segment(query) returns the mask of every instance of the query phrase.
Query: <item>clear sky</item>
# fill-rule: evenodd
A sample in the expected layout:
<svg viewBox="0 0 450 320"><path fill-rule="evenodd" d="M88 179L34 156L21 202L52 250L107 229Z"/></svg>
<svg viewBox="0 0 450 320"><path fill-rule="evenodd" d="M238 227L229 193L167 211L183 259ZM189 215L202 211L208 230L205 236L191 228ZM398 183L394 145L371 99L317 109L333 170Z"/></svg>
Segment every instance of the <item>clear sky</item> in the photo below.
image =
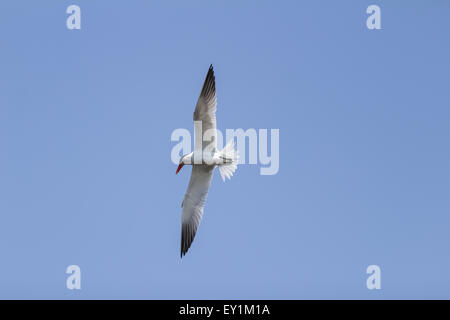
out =
<svg viewBox="0 0 450 320"><path fill-rule="evenodd" d="M333 299L450 298L450 148L450 34L450 1L294 1L164 1L48 0L32 1L0 1L0 298L35 298L90 299L96 298L179 299ZM215 172L200 229L187 256L179 259L181 206L191 170L175 175L176 166L170 160L172 130L179 128L193 130L192 113L210 62L215 66L218 101L218 128L276 128L280 130L280 171L274 176L261 176L259 165L240 165L233 179L224 184ZM81 31L66 29L66 8L73 3L82 9ZM73 264L81 266L82 290L66 289L66 267ZM381 6L381 30L366 29L366 9L371 3ZM366 267L373 264L381 266L381 290L366 289Z"/></svg>

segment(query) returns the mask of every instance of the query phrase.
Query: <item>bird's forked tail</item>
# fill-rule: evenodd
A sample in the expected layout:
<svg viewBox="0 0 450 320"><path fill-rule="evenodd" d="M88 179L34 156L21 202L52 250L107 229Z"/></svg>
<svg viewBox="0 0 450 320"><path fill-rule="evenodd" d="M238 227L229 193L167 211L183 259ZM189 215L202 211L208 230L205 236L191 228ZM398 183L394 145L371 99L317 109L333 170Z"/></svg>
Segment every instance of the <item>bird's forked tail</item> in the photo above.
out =
<svg viewBox="0 0 450 320"><path fill-rule="evenodd" d="M220 156L224 163L218 165L219 172L224 182L225 182L226 178L231 179L231 177L237 168L239 156L238 152L235 148L234 140L230 140L220 153Z"/></svg>

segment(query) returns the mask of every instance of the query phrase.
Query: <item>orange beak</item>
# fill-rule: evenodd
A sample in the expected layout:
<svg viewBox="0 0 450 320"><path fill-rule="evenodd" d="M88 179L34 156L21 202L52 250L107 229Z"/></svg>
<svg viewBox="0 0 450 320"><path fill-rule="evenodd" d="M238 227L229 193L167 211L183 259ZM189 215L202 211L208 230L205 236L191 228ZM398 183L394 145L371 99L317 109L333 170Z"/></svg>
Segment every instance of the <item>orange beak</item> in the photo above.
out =
<svg viewBox="0 0 450 320"><path fill-rule="evenodd" d="M176 171L176 174L178 174L181 169L184 165L182 162L181 165L180 163Z"/></svg>

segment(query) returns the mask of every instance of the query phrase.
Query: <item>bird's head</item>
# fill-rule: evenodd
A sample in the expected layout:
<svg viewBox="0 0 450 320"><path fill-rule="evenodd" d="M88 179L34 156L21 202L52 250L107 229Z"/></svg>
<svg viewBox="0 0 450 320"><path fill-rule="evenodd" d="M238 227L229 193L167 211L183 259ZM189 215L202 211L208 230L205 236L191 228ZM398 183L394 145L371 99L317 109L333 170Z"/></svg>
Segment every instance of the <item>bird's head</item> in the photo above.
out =
<svg viewBox="0 0 450 320"><path fill-rule="evenodd" d="M179 165L176 171L176 174L178 174L178 173L185 164L191 164L190 160L191 162L192 153L191 153L182 156L179 162Z"/></svg>

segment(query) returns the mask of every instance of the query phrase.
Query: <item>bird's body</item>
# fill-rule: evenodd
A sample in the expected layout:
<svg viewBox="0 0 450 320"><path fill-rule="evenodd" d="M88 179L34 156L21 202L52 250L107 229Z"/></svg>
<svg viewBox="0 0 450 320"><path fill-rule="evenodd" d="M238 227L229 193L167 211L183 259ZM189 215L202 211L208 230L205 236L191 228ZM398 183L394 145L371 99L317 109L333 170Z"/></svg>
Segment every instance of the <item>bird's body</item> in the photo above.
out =
<svg viewBox="0 0 450 320"><path fill-rule="evenodd" d="M232 158L224 156L222 152L218 152L208 153L199 152L198 155L195 151L183 156L183 165L186 164L194 164L195 166L195 159L202 159L201 163L196 163L199 165L211 165L215 166L228 164L232 162L233 160ZM205 160L205 159L209 159L210 160Z"/></svg>
<svg viewBox="0 0 450 320"><path fill-rule="evenodd" d="M181 256L183 256L189 249L194 238L203 215L203 210L215 167L218 167L223 180L232 176L237 167L238 154L232 141L221 151L217 151L216 110L216 100L215 79L212 64L209 69L199 98L194 113L194 128L195 134L194 151L182 157L176 173L178 173L184 165L192 165L192 169L191 176L187 190L182 203L182 223L181 246Z"/></svg>

